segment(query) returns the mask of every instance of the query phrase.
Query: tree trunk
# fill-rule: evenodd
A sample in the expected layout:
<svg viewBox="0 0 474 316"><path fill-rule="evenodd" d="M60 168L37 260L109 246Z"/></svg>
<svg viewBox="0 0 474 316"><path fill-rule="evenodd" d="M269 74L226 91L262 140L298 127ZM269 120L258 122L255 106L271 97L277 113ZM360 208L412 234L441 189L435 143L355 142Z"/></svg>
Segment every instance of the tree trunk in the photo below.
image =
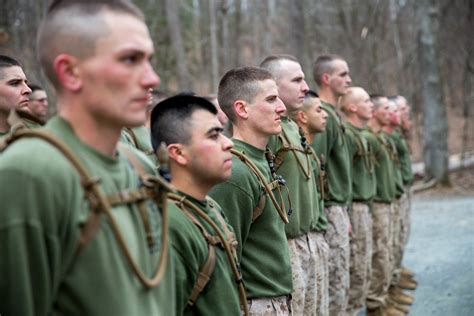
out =
<svg viewBox="0 0 474 316"><path fill-rule="evenodd" d="M178 16L178 10L177 6L179 3L173 0L166 0L166 12L167 22L169 27L170 37L171 43L176 55L176 63L178 79L180 85L179 90L183 90L187 91L192 90L191 80L188 66L187 57L184 46L181 31L181 27L180 22Z"/></svg>
<svg viewBox="0 0 474 316"><path fill-rule="evenodd" d="M222 59L221 57L223 68L226 70L231 68L230 61L230 57L229 26L229 4L228 0L222 0L220 9L221 13L221 18L222 28L221 26L222 38L221 53ZM217 87L214 88L217 89Z"/></svg>
<svg viewBox="0 0 474 316"><path fill-rule="evenodd" d="M212 89L217 89L219 77L218 79L218 60L219 54L218 56L217 39L217 32L216 11L215 0L209 0L209 7L210 27L210 31L211 53L211 75Z"/></svg>
<svg viewBox="0 0 474 316"><path fill-rule="evenodd" d="M446 109L443 103L443 92L440 80L439 49L439 6L437 0L423 0L419 2L420 18L420 35L419 39L420 47L420 57L422 88L424 119L424 151L423 153L427 176L436 179L441 185L449 185L448 160L448 148L447 141L448 131Z"/></svg>
<svg viewBox="0 0 474 316"><path fill-rule="evenodd" d="M288 36L289 48L291 54L295 56L303 66L305 48L304 50L304 34L305 30L304 23L305 20L304 15L304 5L303 0L294 0L290 2L290 32Z"/></svg>

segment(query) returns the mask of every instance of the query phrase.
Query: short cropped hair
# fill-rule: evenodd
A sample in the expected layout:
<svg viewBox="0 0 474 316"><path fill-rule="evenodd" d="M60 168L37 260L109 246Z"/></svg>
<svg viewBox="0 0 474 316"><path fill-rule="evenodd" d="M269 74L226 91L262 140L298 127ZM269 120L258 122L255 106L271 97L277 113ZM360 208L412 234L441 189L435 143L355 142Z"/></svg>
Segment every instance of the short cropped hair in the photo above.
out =
<svg viewBox="0 0 474 316"><path fill-rule="evenodd" d="M388 97L378 94L371 94L370 97L373 104L373 109L376 110L382 106L382 99L384 99Z"/></svg>
<svg viewBox="0 0 474 316"><path fill-rule="evenodd" d="M59 84L54 71L53 63L55 58L62 53L69 54L81 59L87 58L94 55L97 39L108 35L109 29L106 25L104 19L101 15L104 11L127 14L131 15L143 21L144 17L140 10L130 1L124 0L77 0L73 1L63 0L57 0L52 2L45 17L40 26L37 38L37 46L38 58L47 76L53 85L58 88Z"/></svg>
<svg viewBox="0 0 474 316"><path fill-rule="evenodd" d="M42 90L40 91L45 91L45 89L38 85L34 84L28 84L28 85L32 92L33 94L35 91Z"/></svg>
<svg viewBox="0 0 474 316"><path fill-rule="evenodd" d="M270 72L264 69L255 67L243 67L239 68L235 68L227 72L220 81L218 88L218 101L221 108L231 122L234 122L236 118L233 105L235 101L240 100L251 103L261 90L259 82L266 80L274 80L274 79Z"/></svg>
<svg viewBox="0 0 474 316"><path fill-rule="evenodd" d="M322 55L318 57L317 58L314 62L313 65L313 77L317 85L320 87L322 83L321 78L324 73L328 73L330 74L334 71L334 67L332 63L333 61L338 60L345 60L341 56L333 54L330 54L326 55Z"/></svg>
<svg viewBox="0 0 474 316"><path fill-rule="evenodd" d="M7 68L15 66L21 67L20 63L15 59L11 57L4 55L0 55L0 79L2 79L4 74L3 73L3 68Z"/></svg>
<svg viewBox="0 0 474 316"><path fill-rule="evenodd" d="M282 68L281 66L281 62L287 60L285 61L290 61L294 62L299 63L298 59L295 56L287 54L275 54L277 55L272 55L268 56L261 62L260 67L267 70L268 71L274 76L275 80L279 80L281 73Z"/></svg>
<svg viewBox="0 0 474 316"><path fill-rule="evenodd" d="M217 110L214 104L204 98L186 94L180 94L164 100L155 106L151 113L151 139L152 145L155 151L163 141L166 145L179 143L184 144L188 144L191 138L191 124L190 120L194 112L198 110L205 110L217 116Z"/></svg>

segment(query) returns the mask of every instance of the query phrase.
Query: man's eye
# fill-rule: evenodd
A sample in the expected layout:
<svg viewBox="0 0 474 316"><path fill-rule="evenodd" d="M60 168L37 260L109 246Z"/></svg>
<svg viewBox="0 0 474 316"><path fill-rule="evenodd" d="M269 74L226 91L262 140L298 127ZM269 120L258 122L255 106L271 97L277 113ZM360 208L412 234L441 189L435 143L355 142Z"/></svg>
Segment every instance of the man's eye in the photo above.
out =
<svg viewBox="0 0 474 316"><path fill-rule="evenodd" d="M122 61L129 64L133 64L137 62L139 59L140 58L136 55L129 55L131 56L126 56L122 58Z"/></svg>

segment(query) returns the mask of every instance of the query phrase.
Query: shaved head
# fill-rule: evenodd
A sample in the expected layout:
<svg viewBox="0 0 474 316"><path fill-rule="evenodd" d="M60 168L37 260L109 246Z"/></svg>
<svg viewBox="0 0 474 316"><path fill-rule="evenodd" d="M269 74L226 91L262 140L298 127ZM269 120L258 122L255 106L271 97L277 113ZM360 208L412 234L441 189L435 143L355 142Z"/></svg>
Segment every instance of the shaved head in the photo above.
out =
<svg viewBox="0 0 474 316"><path fill-rule="evenodd" d="M294 56L286 54L280 54L278 55L272 55L267 57L261 62L260 67L270 72L277 82L280 78L282 73L285 68L285 62L289 62L287 61L299 63L297 59Z"/></svg>
<svg viewBox="0 0 474 316"><path fill-rule="evenodd" d="M65 54L73 56L81 60L86 59L94 54L97 40L104 37L109 33L112 26L107 25L105 12L133 15L143 21L143 16L139 10L130 2L123 0L100 0L96 1L78 0L76 1L54 1L51 5L48 12L39 29L37 46L38 48L38 58L45 72L49 79L56 88L60 87L54 69L54 61L57 56L61 54Z"/></svg>
<svg viewBox="0 0 474 316"><path fill-rule="evenodd" d="M346 94L342 96L341 97L339 101L340 108L343 112L347 114L349 111L349 105L361 102L364 98L368 96L366 92L363 88L359 87L349 87Z"/></svg>

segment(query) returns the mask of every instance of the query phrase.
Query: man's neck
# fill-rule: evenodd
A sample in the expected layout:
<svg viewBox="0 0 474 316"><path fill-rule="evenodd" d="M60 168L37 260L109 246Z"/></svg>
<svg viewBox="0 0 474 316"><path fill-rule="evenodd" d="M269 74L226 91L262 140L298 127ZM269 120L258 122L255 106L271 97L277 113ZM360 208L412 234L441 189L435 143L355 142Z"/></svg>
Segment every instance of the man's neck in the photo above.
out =
<svg viewBox="0 0 474 316"><path fill-rule="evenodd" d="M233 135L232 137L238 140L242 141L251 145L257 148L262 149L264 150L268 144L269 136L265 135L258 134L247 128L245 126L241 126L233 125Z"/></svg>
<svg viewBox="0 0 474 316"><path fill-rule="evenodd" d="M385 133L389 134L393 134L392 133L394 130L394 126L389 124L390 125L386 125L382 127L382 129Z"/></svg>
<svg viewBox="0 0 474 316"><path fill-rule="evenodd" d="M308 144L312 144L313 141L316 134L317 133L310 133L308 130L307 126L301 125L298 124L303 131Z"/></svg>
<svg viewBox="0 0 474 316"><path fill-rule="evenodd" d="M2 112L0 114L0 133L4 133L9 132L11 127L9 123L8 122L8 114L4 115L6 114Z"/></svg>
<svg viewBox="0 0 474 316"><path fill-rule="evenodd" d="M185 169L180 167L177 168L172 166L171 169L171 184L175 186L178 190L196 199L201 201L205 199L207 194L212 186L204 184L199 181L191 174Z"/></svg>
<svg viewBox="0 0 474 316"><path fill-rule="evenodd" d="M81 141L95 149L104 155L114 157L116 153L116 149L122 128L117 126L112 126L104 122L100 122L94 119L89 115L82 111L77 111L78 106L74 107L70 106L66 107L59 105L59 116L66 120L71 126L77 136Z"/></svg>
<svg viewBox="0 0 474 316"><path fill-rule="evenodd" d="M362 119L356 115L350 115L352 116L347 116L347 121L354 126L358 128L363 128L367 126L368 122L368 120L366 120Z"/></svg>
<svg viewBox="0 0 474 316"><path fill-rule="evenodd" d="M377 133L381 131L382 130L382 126L378 121L377 119L371 119L368 124L369 127L372 131Z"/></svg>
<svg viewBox="0 0 474 316"><path fill-rule="evenodd" d="M319 94L320 100L326 103L328 103L336 107L338 99L338 96L334 95L334 93L328 88L321 88L319 92Z"/></svg>

